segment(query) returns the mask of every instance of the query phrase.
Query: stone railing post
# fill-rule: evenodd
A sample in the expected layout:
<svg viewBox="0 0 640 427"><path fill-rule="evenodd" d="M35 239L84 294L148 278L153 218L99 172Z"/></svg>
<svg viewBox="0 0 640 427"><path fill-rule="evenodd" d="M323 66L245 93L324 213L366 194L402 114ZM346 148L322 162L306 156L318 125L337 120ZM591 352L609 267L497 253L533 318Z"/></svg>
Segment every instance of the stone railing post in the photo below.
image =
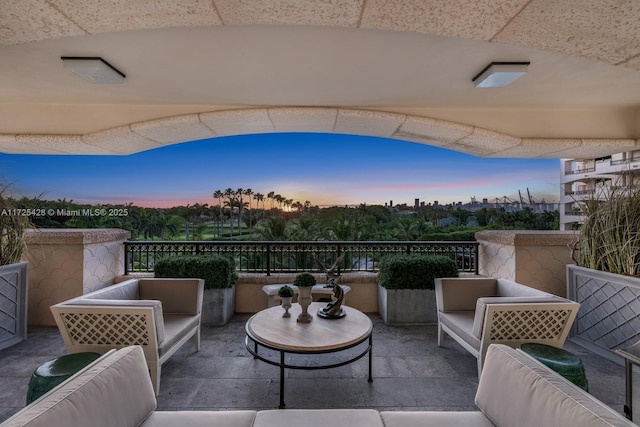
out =
<svg viewBox="0 0 640 427"><path fill-rule="evenodd" d="M567 293L566 276L566 264L574 264L569 246L575 239L575 233L571 231L500 230L490 230L476 233L475 237L479 243L479 274L486 276L512 280L540 290L564 297Z"/></svg>
<svg viewBox="0 0 640 427"><path fill-rule="evenodd" d="M28 309L28 325L56 325L48 307L54 304L101 288L113 283L115 277L121 276L124 272L124 241L130 237L129 231L118 229L39 229L27 231L27 250L24 259L29 262Z"/></svg>

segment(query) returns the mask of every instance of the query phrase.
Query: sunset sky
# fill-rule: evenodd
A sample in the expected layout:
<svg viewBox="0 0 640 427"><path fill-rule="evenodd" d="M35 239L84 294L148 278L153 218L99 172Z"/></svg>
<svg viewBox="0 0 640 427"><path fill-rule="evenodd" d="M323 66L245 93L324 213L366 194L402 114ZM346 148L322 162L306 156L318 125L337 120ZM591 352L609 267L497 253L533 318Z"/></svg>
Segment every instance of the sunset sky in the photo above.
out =
<svg viewBox="0 0 640 427"><path fill-rule="evenodd" d="M333 205L382 204L388 202L413 204L416 197L429 204L437 200L441 204L456 202L468 203L473 195L479 201L487 197L491 203L504 196L517 200L519 189L525 197L527 187L535 199L544 199L548 202L557 201L559 193L559 159L486 159L415 143L388 139L346 135L289 133L222 137L174 145L126 156L15 155L0 154L0 177L11 183L14 195L30 197L39 195L44 199L53 200L65 198L79 203L106 204L132 203L139 206L166 207L199 203L218 204L211 194L216 190L243 188L266 194L271 191L293 200L321 206Z"/></svg>

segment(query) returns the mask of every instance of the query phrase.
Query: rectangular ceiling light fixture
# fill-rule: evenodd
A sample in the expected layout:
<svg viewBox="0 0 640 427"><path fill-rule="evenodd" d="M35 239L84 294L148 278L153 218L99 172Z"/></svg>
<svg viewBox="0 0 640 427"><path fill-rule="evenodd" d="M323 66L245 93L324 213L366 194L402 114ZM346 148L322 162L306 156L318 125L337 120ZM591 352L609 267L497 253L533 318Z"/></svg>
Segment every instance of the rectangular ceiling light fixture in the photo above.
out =
<svg viewBox="0 0 640 427"><path fill-rule="evenodd" d="M472 79L476 87L489 88L506 86L512 83L526 73L530 62L492 62Z"/></svg>
<svg viewBox="0 0 640 427"><path fill-rule="evenodd" d="M113 84L122 83L126 77L124 73L115 68L101 57L73 57L63 56L62 59L65 67L74 73L93 83L102 84Z"/></svg>

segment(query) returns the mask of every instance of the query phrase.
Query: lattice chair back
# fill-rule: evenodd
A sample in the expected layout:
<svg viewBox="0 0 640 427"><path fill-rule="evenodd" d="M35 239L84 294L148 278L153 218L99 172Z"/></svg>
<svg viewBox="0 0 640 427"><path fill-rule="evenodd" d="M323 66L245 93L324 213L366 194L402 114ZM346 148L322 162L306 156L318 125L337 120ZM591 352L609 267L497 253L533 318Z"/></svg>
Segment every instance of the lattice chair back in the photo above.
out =
<svg viewBox="0 0 640 427"><path fill-rule="evenodd" d="M110 350L133 345L140 345L144 351L147 361L157 361L158 357L156 329L152 307L120 307L122 308L75 305L61 305L53 305L51 309L68 351L73 353L86 351L104 353Z"/></svg>
<svg viewBox="0 0 640 427"><path fill-rule="evenodd" d="M539 343L562 348L577 314L580 304L573 302L555 302L553 303L537 303L510 305L506 304L487 305L481 343L479 365L483 364L483 360L489 344L504 344L517 349L522 343Z"/></svg>

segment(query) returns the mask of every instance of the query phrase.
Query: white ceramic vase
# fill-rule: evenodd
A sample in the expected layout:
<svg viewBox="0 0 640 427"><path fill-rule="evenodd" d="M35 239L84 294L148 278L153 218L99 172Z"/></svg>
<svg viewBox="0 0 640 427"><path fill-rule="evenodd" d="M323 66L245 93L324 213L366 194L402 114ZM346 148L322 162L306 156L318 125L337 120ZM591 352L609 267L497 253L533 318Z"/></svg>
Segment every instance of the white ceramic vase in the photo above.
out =
<svg viewBox="0 0 640 427"><path fill-rule="evenodd" d="M284 318L288 318L292 316L290 315L289 310L292 306L291 301L292 303L292 297L281 297L282 303L282 308L286 311L283 315Z"/></svg>
<svg viewBox="0 0 640 427"><path fill-rule="evenodd" d="M308 308L312 301L312 287L298 287L298 301L302 309L302 311L297 319L298 322L307 323L311 322L312 316L308 312Z"/></svg>

